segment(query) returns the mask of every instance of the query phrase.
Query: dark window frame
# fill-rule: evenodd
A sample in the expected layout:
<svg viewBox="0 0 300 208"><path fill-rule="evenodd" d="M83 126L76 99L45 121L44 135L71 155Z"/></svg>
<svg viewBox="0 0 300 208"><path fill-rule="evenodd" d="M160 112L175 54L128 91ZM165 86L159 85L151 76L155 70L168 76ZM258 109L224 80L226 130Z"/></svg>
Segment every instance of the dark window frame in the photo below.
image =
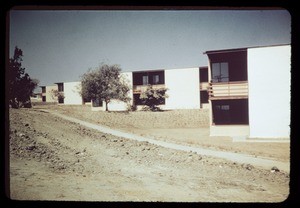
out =
<svg viewBox="0 0 300 208"><path fill-rule="evenodd" d="M103 107L103 103L102 100L98 99L92 99L92 107Z"/></svg>
<svg viewBox="0 0 300 208"><path fill-rule="evenodd" d="M212 73L212 78L211 78L213 83L225 82L229 82L229 63L224 61L222 62L212 62L211 65L212 71L211 75ZM214 65L218 65L219 66L218 69L219 74L218 77L215 78L214 73ZM227 76L222 75L227 69Z"/></svg>
<svg viewBox="0 0 300 208"><path fill-rule="evenodd" d="M58 83L58 92L64 92L64 84L62 83Z"/></svg>
<svg viewBox="0 0 300 208"><path fill-rule="evenodd" d="M149 85L147 84L154 85L165 84L165 70L161 70L157 71L151 71L137 72L133 72L132 75L133 81L133 85ZM148 82L144 82L144 76L148 76ZM155 77L158 76L158 82L155 81Z"/></svg>
<svg viewBox="0 0 300 208"><path fill-rule="evenodd" d="M213 100L212 103L212 115L213 125L249 125L249 114L248 99L239 99L235 100L234 99L230 100Z"/></svg>
<svg viewBox="0 0 300 208"><path fill-rule="evenodd" d="M240 49L242 50L226 51L221 51L210 53L207 54L209 59L210 65L210 74L212 75L212 64L214 63L218 63L227 62L228 64L228 70L229 82L242 81L248 81L248 64L247 50L245 49ZM213 79L213 77L212 76L210 81L211 83Z"/></svg>
<svg viewBox="0 0 300 208"><path fill-rule="evenodd" d="M204 90L201 90L200 93L200 103L203 104L209 103L209 98L208 91Z"/></svg>
<svg viewBox="0 0 300 208"><path fill-rule="evenodd" d="M199 77L200 75L199 81L200 79L200 83L208 82L209 77L208 74L208 68L201 68L199 70L200 74Z"/></svg>

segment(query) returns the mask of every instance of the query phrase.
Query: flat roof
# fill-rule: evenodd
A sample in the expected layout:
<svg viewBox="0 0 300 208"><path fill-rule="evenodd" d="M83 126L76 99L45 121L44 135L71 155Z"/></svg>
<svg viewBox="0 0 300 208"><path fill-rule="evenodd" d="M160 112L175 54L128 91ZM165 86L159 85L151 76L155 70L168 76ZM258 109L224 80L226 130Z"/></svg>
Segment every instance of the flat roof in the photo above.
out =
<svg viewBox="0 0 300 208"><path fill-rule="evenodd" d="M41 85L37 86L42 88L43 87L53 87L57 85L52 84L54 85Z"/></svg>
<svg viewBox="0 0 300 208"><path fill-rule="evenodd" d="M204 54L209 54L220 53L233 52L244 51L251 48L255 48L270 47L282 46L291 45L289 44L279 44L275 45L271 45L259 46L254 46L239 48L226 49L216 50L206 51L202 53Z"/></svg>
<svg viewBox="0 0 300 208"><path fill-rule="evenodd" d="M57 82L53 83L56 84L69 83L80 82L82 81L66 81L64 82Z"/></svg>
<svg viewBox="0 0 300 208"><path fill-rule="evenodd" d="M197 66L195 67L191 67L175 68L168 68L152 69L145 69L130 71L121 71L121 73L131 72L133 73L138 72L136 73L141 72L153 72L158 71L171 70L184 69L199 68L206 68L209 66Z"/></svg>

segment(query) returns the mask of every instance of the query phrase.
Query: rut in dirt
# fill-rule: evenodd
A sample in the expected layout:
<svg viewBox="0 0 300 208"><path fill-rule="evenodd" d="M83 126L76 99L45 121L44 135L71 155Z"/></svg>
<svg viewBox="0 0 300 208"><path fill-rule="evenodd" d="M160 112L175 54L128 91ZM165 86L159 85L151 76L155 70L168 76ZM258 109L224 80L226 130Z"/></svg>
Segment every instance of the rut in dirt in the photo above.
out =
<svg viewBox="0 0 300 208"><path fill-rule="evenodd" d="M89 128L108 134L133 140L146 142L167 148L184 151L190 152L194 152L201 155L205 155L224 159L239 163L245 163L253 165L262 168L270 170L272 167L276 167L281 170L289 173L290 169L290 163L286 162L282 162L269 159L260 158L245 154L236 153L220 151L207 149L176 144L168 142L161 141L150 138L144 137L130 133L125 132L118 130L112 129L101 125L97 125L68 116L55 112L47 110L41 110L43 111L51 113L54 115L72 122L74 122Z"/></svg>

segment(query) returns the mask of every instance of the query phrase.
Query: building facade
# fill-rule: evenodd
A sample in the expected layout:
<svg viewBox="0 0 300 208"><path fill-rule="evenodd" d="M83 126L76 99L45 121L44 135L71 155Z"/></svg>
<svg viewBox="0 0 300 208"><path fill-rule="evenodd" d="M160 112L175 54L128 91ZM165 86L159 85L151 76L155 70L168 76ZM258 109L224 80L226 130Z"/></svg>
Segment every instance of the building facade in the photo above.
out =
<svg viewBox="0 0 300 208"><path fill-rule="evenodd" d="M42 90L42 102L54 103L70 105L79 105L83 104L83 102L81 94L80 95L81 89L81 82L58 82L60 83L55 83L55 85L47 86L41 86Z"/></svg>
<svg viewBox="0 0 300 208"><path fill-rule="evenodd" d="M58 93L59 93L63 96L60 98L58 98L58 103L68 105L81 105L83 104L83 100L81 94L80 95L81 89L81 82L77 81L79 82L64 82L56 83L57 85Z"/></svg>
<svg viewBox="0 0 300 208"><path fill-rule="evenodd" d="M42 90L42 95L41 93L42 98L42 102L52 103L56 103L57 102L57 98L54 94L54 91L58 90L57 89L57 85L53 85L49 86L40 86Z"/></svg>
<svg viewBox="0 0 300 208"><path fill-rule="evenodd" d="M210 113L210 136L233 136L249 138L289 138L290 132L290 78L291 50L290 45L244 48L210 51L204 52L208 57L209 97Z"/></svg>
<svg viewBox="0 0 300 208"><path fill-rule="evenodd" d="M138 110L142 110L143 104L140 98L141 93L145 91L150 84L155 89L161 88L163 87L168 89L166 93L168 96L159 107L164 110L185 109L194 109L207 108L209 107L208 100L208 93L207 89L208 83L208 67L195 67L193 68L171 69L141 70L130 72L122 72L121 77L132 87L128 95L131 99L130 103L126 103L116 100L112 100L108 105L108 109L114 111L120 111L127 110L130 105L135 106ZM93 101L92 104L92 110L96 111L101 110L105 110L106 106L105 102Z"/></svg>

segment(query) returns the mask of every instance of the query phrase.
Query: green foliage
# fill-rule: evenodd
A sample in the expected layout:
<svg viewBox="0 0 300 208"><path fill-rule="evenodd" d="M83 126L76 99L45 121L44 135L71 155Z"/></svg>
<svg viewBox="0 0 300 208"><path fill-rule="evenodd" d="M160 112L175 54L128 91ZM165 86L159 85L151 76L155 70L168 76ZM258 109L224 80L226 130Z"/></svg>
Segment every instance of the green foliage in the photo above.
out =
<svg viewBox="0 0 300 208"><path fill-rule="evenodd" d="M161 88L153 88L152 85L148 85L146 91L145 91L141 93L140 98L142 101L145 106L146 104L146 107L142 108L145 110L158 111L162 110L157 106L163 104L164 104L165 100L168 96L165 92L169 89L163 87Z"/></svg>
<svg viewBox="0 0 300 208"><path fill-rule="evenodd" d="M60 92L57 90L51 90L51 91L53 98L57 98L59 103L63 103L64 97L65 99L64 92Z"/></svg>
<svg viewBox="0 0 300 208"><path fill-rule="evenodd" d="M17 47L15 47L14 55L13 57L9 59L8 78L8 84L7 82L8 90L8 98L10 106L14 108L27 107L31 107L30 97L33 93L33 91L36 87L37 86L39 81L36 79L31 79L29 75L25 72L25 68L22 68L22 63L21 65L23 54L22 50Z"/></svg>
<svg viewBox="0 0 300 208"><path fill-rule="evenodd" d="M83 99L99 99L100 101L104 101L108 104L112 99L116 99L127 102L131 99L127 96L130 89L127 81L119 75L121 70L118 65L110 65L104 64L99 67L93 70L90 69L89 71L82 75L81 80L82 87L81 92ZM107 105L106 106L106 111L108 111Z"/></svg>

